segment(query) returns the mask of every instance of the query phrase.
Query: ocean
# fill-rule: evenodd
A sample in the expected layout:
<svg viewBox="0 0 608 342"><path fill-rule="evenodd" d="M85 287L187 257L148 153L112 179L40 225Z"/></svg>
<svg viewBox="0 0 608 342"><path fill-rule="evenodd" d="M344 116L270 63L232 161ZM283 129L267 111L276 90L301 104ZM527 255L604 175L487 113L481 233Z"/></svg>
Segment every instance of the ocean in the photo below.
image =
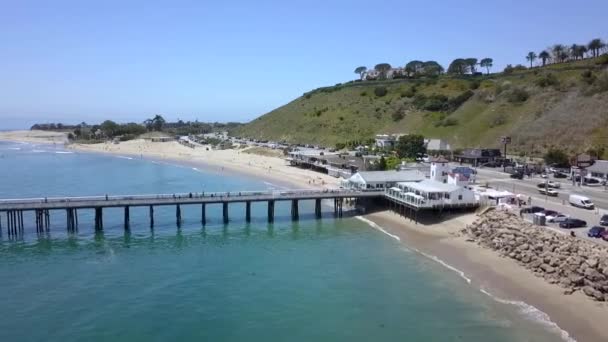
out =
<svg viewBox="0 0 608 342"><path fill-rule="evenodd" d="M243 205L230 205L230 224L223 225L220 206L208 206L208 224L203 227L200 222L200 207L182 207L183 224L176 227L174 208L160 208L155 211L155 227L150 229L146 208L131 208L131 229L124 230L121 209L104 210L104 231L95 234L93 213L80 210L78 233L67 234L65 212L52 212L50 233L36 234L33 215L25 215L26 230L23 237L17 239L7 236L5 215L1 216L3 230L0 241L0 341L373 341L555 341L561 339L561 331L552 326L536 311L524 305L504 303L469 285L465 276L428 256L423 255L357 218L333 219L329 206L322 220L315 220L313 203L302 203L300 222L290 222L289 203L277 204L274 225L267 224L264 204L252 205L252 223L245 223ZM0 142L0 198L136 194L260 190L281 187L258 179L222 172L216 168L197 168L129 157L91 154L66 151L60 146Z"/></svg>

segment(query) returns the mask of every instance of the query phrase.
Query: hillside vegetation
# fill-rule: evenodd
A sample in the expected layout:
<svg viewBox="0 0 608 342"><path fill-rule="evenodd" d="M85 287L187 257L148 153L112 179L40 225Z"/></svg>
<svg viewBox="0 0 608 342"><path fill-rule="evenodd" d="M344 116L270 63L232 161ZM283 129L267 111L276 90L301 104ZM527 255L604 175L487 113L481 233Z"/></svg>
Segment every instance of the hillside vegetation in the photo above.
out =
<svg viewBox="0 0 608 342"><path fill-rule="evenodd" d="M331 146L338 144L352 144L367 140L379 133L418 133L430 138L444 138L456 148L469 147L498 147L500 135L512 136L512 149L538 155L553 146L574 152L591 149L605 150L608 145L608 56L601 57L528 69L512 68L502 73L488 75L466 76L443 75L430 78L375 81L355 81L314 90L234 130L233 134L245 137L299 143L310 143Z"/></svg>

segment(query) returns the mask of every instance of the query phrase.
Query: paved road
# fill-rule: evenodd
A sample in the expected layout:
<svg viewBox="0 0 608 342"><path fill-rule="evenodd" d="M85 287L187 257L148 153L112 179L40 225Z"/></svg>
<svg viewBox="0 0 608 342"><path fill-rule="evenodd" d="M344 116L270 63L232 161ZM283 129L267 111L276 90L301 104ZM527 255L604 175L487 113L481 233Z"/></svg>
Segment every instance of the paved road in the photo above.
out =
<svg viewBox="0 0 608 342"><path fill-rule="evenodd" d="M577 236L608 246L608 242L597 239L587 237L587 232L591 226L599 225L599 220L603 214L608 214L608 192L602 187L584 187L573 186L569 180L565 179L554 179L550 175L549 180L560 183L562 188L558 189L559 196L557 198L548 196L541 195L538 191L537 184L542 183L546 180L540 177L524 178L523 180L513 179L507 174L503 173L496 169L478 169L476 184L482 184L487 183L491 186L497 189L510 191L514 193L532 197L532 205L541 207L559 212L572 217L581 219L587 221L587 227L572 229L562 229L556 224L547 223L548 227L562 233L567 234L571 231L575 232ZM580 194L589 197L596 205L596 209L590 210L574 207L569 204L568 198L571 193ZM525 215L525 219L532 221L532 215Z"/></svg>

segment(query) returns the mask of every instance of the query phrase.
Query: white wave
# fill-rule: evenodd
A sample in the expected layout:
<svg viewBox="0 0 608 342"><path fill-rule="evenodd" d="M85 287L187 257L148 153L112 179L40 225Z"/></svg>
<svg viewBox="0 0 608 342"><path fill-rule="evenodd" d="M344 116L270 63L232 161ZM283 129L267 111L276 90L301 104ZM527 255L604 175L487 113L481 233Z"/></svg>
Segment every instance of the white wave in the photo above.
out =
<svg viewBox="0 0 608 342"><path fill-rule="evenodd" d="M21 150L21 148L19 147L9 147L6 149L11 150Z"/></svg>
<svg viewBox="0 0 608 342"><path fill-rule="evenodd" d="M283 186L282 186L272 183L266 181L262 182L270 188L281 189L287 190L290 188Z"/></svg>
<svg viewBox="0 0 608 342"><path fill-rule="evenodd" d="M504 299L493 295L485 289L480 288L480 291L499 303L517 306L521 314L528 319L538 322L553 330L558 332L564 341L571 342L577 342L574 338L570 336L568 332L560 328L556 323L552 321L549 315L535 307L522 301L516 301ZM451 271L455 272L469 284L472 283L471 279L461 270L447 263L438 257L421 251L408 245L409 248L422 255L438 263ZM399 237L388 232L383 228L374 222L361 216L356 216L356 218L366 223L375 229L400 241L401 241Z"/></svg>
<svg viewBox="0 0 608 342"><path fill-rule="evenodd" d="M54 153L59 154L72 154L75 152L63 151L57 151Z"/></svg>
<svg viewBox="0 0 608 342"><path fill-rule="evenodd" d="M35 150L32 150L33 153L44 153L48 151L33 149Z"/></svg>
<svg viewBox="0 0 608 342"><path fill-rule="evenodd" d="M374 222L366 218L360 216L356 216L356 218L366 223L372 227L373 228L393 238L398 241L401 241L400 237L396 235L390 233L380 226Z"/></svg>
<svg viewBox="0 0 608 342"><path fill-rule="evenodd" d="M198 168L194 167L193 166L192 170L199 172L200 170Z"/></svg>
<svg viewBox="0 0 608 342"><path fill-rule="evenodd" d="M504 299L496 296L481 287L480 291L496 301L505 304L516 306L522 314L528 318L541 323L549 328L559 332L561 336L564 341L573 342L577 342L574 338L570 336L568 332L560 328L556 323L552 321L549 315L535 307L522 301L517 301Z"/></svg>
<svg viewBox="0 0 608 342"><path fill-rule="evenodd" d="M119 155L115 157L123 159L131 160L133 159L132 157L122 156Z"/></svg>

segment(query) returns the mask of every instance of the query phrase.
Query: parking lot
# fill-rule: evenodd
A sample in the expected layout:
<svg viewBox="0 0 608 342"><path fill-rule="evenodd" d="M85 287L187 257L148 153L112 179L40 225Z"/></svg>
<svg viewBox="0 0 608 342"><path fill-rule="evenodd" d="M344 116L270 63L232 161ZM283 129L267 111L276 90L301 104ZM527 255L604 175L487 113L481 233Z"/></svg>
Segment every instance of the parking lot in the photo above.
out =
<svg viewBox="0 0 608 342"><path fill-rule="evenodd" d="M538 176L530 178L526 177L522 180L510 178L509 174L503 173L501 169L497 168L481 168L477 170L476 184L487 184L491 187L500 190L506 190L516 194L521 194L527 202L530 197L532 206L536 206L559 212L572 218L577 218L586 221L587 227L567 229L560 228L558 223L547 223L546 228L565 234L570 234L571 231L575 232L576 236L582 238L590 240L608 247L608 242L601 239L587 237L587 232L591 227L599 225L599 220L603 214L608 214L608 192L604 186L597 187L579 186L572 185L570 180L562 178L553 178L550 174L548 178L542 178ZM579 194L587 197L597 206L592 210L584 209L575 207L569 204L569 198L570 194ZM560 188L556 189L558 193L557 197L541 195L538 190L538 184L546 182L544 181L549 180L560 184ZM524 214L524 219L532 223L532 214ZM521 208L514 208L518 213Z"/></svg>

